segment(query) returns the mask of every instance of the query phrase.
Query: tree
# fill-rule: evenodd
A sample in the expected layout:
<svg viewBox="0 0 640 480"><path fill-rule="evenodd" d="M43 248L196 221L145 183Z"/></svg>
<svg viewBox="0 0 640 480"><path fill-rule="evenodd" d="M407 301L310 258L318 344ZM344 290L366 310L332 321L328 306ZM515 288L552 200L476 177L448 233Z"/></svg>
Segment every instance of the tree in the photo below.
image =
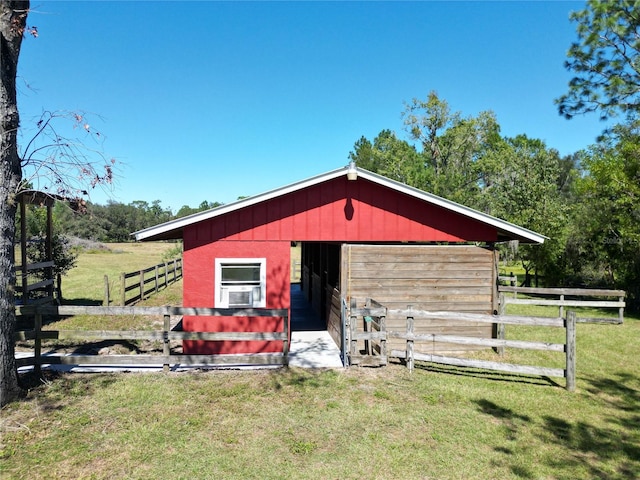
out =
<svg viewBox="0 0 640 480"><path fill-rule="evenodd" d="M500 129L493 112L487 111L482 112L476 117L464 117L458 112L452 112L447 102L439 98L436 92L431 91L425 101L414 98L410 104L406 105L403 115L405 126L412 139L421 143L423 149L421 153L426 167L433 171L429 176L429 182L424 188L432 193L469 206L475 206L481 183L481 175L478 162L500 137Z"/></svg>
<svg viewBox="0 0 640 480"><path fill-rule="evenodd" d="M219 202L208 202L207 200L203 200L198 207L194 208L187 205L183 205L177 212L174 218L179 218L196 213L211 209L223 205Z"/></svg>
<svg viewBox="0 0 640 480"><path fill-rule="evenodd" d="M598 143L582 153L582 163L585 173L577 182L577 191L582 201L577 205L576 224L571 243L575 274L592 284L599 284L624 289L628 294L628 305L633 309L640 309L640 121L635 121L624 125L618 125Z"/></svg>
<svg viewBox="0 0 640 480"><path fill-rule="evenodd" d="M486 187L485 196L489 199L490 211L494 215L543 234L550 238L541 245L520 248L520 253L527 276L526 281L529 284L531 272L544 274L548 282L556 284L561 281L562 273L557 270L563 250L567 220L567 208L560 195L559 179L561 170L561 160L556 150L548 149L543 141L529 138L525 135L504 139L504 147L501 151L500 162L495 164L490 176L490 186Z"/></svg>
<svg viewBox="0 0 640 480"><path fill-rule="evenodd" d="M22 180L21 166L17 143L17 134L19 123L16 90L16 79L18 59L23 35L25 31L29 2L1 0L0 5L0 233L0 407L16 399L22 394L18 381L15 360L14 334L15 330L15 299L14 295L15 279L14 251L15 233L15 219L17 207L17 193Z"/></svg>
<svg viewBox="0 0 640 480"><path fill-rule="evenodd" d="M106 160L97 149L88 148L81 140L75 140L59 131L57 125L59 120L71 120L70 131L82 133L98 143L102 141L102 135L92 128L82 113L57 113L45 112L35 125L33 134L22 149L18 149L17 133L20 126L16 92L16 81L17 67L23 36L28 32L37 37L37 27L27 27L27 17L29 10L29 1L0 0L0 407L22 395L16 370L14 338L15 326L15 265L14 261L15 223L19 194L30 184L57 197L68 201L74 209L84 210L89 189L110 184L113 178L113 160Z"/></svg>
<svg viewBox="0 0 640 480"><path fill-rule="evenodd" d="M423 158L412 145L403 140L398 139L391 130L382 130L372 143L363 136L354 146L354 150L349 154L349 158L357 163L359 167L415 187L425 189L429 183L428 178L430 171L425 167Z"/></svg>
<svg viewBox="0 0 640 480"><path fill-rule="evenodd" d="M569 49L565 67L575 75L569 83L569 91L556 100L560 114L569 119L578 114L598 111L602 120L619 114L636 115L640 110L640 39L637 32L640 27L640 4L634 0L589 0L585 9L571 14L570 19L577 23L578 41L573 43Z"/></svg>

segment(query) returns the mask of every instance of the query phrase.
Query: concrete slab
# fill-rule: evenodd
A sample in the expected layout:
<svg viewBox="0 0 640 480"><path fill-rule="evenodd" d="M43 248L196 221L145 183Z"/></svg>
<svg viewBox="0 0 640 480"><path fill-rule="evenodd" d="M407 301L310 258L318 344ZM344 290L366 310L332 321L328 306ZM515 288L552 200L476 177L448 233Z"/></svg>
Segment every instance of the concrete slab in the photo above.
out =
<svg viewBox="0 0 640 480"><path fill-rule="evenodd" d="M289 359L289 365L293 367L310 368L339 368L343 366L339 349L329 334L326 330L318 331L292 331Z"/></svg>
<svg viewBox="0 0 640 480"><path fill-rule="evenodd" d="M327 331L302 331L292 332L290 348L289 363L290 367L309 368L339 368L343 367L339 349ZM80 373L113 372L157 372L162 371L162 365L101 365L97 366L81 365L58 365L44 364L41 368L57 371ZM172 365L172 371L184 371L205 367L196 365ZM16 358L31 356L31 353L20 352L16 354ZM21 367L18 371L22 373L32 370L33 367ZM244 368L239 366L217 367L218 368ZM245 368L274 368L268 366L254 367L243 367Z"/></svg>

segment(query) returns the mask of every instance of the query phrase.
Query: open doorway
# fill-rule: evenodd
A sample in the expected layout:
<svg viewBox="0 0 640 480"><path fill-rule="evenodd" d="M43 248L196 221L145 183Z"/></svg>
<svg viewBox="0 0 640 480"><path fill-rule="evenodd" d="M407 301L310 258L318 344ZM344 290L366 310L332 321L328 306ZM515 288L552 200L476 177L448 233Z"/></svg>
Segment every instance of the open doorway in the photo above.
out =
<svg viewBox="0 0 640 480"><path fill-rule="evenodd" d="M338 252L338 265L340 247L333 248L321 243L293 242L291 249L291 287L290 296L291 326L290 365L294 366L318 368L337 367L343 366L340 344L329 331L327 327L327 298L326 289L332 280L333 265L328 268L327 263L332 256L334 250ZM331 303L331 294L329 294L329 303Z"/></svg>
<svg viewBox="0 0 640 480"><path fill-rule="evenodd" d="M338 288L340 275L340 243L308 242L292 242L291 259L291 302L292 330L327 330L327 324L332 310L331 303L334 290Z"/></svg>

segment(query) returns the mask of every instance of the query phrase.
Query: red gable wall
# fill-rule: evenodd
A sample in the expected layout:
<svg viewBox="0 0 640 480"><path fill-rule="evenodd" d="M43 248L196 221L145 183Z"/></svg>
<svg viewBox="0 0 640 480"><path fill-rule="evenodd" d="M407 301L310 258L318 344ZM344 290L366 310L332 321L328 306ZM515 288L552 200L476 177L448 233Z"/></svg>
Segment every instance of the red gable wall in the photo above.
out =
<svg viewBox="0 0 640 480"><path fill-rule="evenodd" d="M289 259L290 241L358 242L440 241L445 242L482 241L497 241L497 229L361 178L354 182L341 177L185 227L183 236L184 242L183 270L184 274L183 299L184 306L214 307L215 258L262 257L267 259L267 308L289 308ZM245 319L218 317L184 317L183 326L186 331L282 331L282 319L254 317ZM280 351L283 342L218 342L184 341L185 353L238 353Z"/></svg>
<svg viewBox="0 0 640 480"><path fill-rule="evenodd" d="M185 228L184 237L185 249L222 239L231 240L279 240L363 242L432 241L453 242L476 241L497 241L497 231L493 227L360 178L356 181L349 181L344 176L201 222Z"/></svg>

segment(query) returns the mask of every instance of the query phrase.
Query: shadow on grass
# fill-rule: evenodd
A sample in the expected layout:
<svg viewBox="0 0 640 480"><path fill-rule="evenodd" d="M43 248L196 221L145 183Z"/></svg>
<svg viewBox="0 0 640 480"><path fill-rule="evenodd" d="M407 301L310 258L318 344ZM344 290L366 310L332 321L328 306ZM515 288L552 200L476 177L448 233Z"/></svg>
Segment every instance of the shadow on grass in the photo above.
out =
<svg viewBox="0 0 640 480"><path fill-rule="evenodd" d="M61 410L72 404L76 400L93 395L98 390L108 388L120 378L114 374L73 374L48 370L44 370L39 374L33 371L19 375L20 386L28 392L27 396L21 401L28 402L36 402L38 409L42 412Z"/></svg>
<svg viewBox="0 0 640 480"><path fill-rule="evenodd" d="M569 422L557 416L547 415L544 420L547 433L545 440L567 447L571 453L569 463L580 467L589 472L589 478L610 479L640 479L640 377L626 372L621 372L610 378L586 378L588 385L586 389L590 400L603 405L601 422L594 424L584 421Z"/></svg>
<svg viewBox="0 0 640 480"><path fill-rule="evenodd" d="M87 342L74 348L72 353L83 355L100 355L102 351L107 350L106 354L129 354L135 352L134 354L149 353L145 351L143 352L135 342L119 339L117 340L103 340L95 342Z"/></svg>
<svg viewBox="0 0 640 480"><path fill-rule="evenodd" d="M102 306L102 302L94 299L82 298L76 298L72 299L64 299L62 304L66 306Z"/></svg>
<svg viewBox="0 0 640 480"><path fill-rule="evenodd" d="M337 376L336 372L332 370L287 368L274 369L272 376L273 388L278 391L287 386L297 388L317 388L324 387L331 384Z"/></svg>
<svg viewBox="0 0 640 480"><path fill-rule="evenodd" d="M627 373L620 373L610 378L600 378L584 379L588 385L586 389L587 402L602 406L600 415L596 419L569 420L556 413L543 415L538 419L533 419L485 399L476 400L479 411L493 418L506 429L505 439L512 441L513 447L501 445L499 440L493 450L505 455L511 471L519 478L536 478L531 469L518 464L516 450L521 454L532 446L524 442L517 442L519 429L526 424L531 424L527 429L537 435L543 444L559 447L563 453L538 457L539 461L554 469L554 478L585 478L623 480L640 478L640 386L640 377Z"/></svg>
<svg viewBox="0 0 640 480"><path fill-rule="evenodd" d="M538 376L529 376L477 369L462 367L433 364L423 363L416 363L413 368L435 373L444 373L449 375L469 377L484 379L492 381L535 385L548 386L552 386L564 388L565 386L548 377Z"/></svg>

